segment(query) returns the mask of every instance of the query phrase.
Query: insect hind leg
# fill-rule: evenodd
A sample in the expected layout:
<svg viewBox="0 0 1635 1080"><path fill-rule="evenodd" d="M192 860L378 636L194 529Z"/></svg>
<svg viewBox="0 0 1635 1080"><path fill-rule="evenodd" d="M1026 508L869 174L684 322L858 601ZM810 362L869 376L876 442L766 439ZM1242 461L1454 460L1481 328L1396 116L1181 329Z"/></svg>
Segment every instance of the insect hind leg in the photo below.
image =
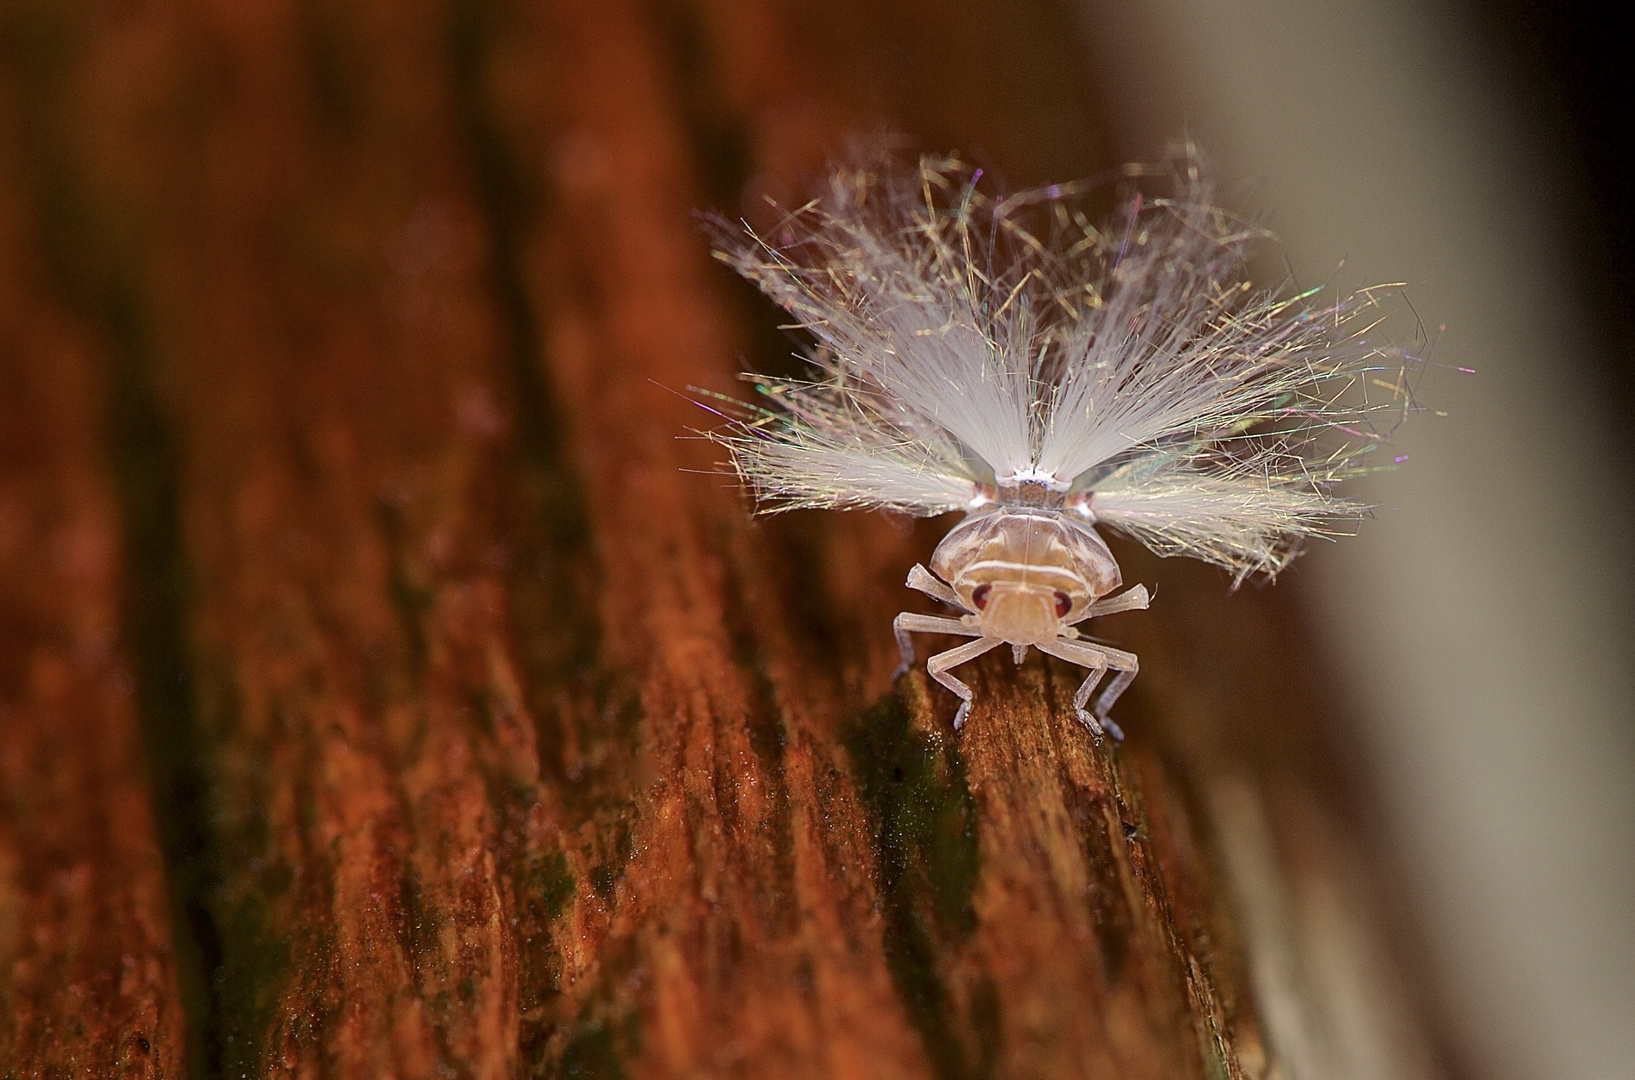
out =
<svg viewBox="0 0 1635 1080"><path fill-rule="evenodd" d="M1107 715L1113 703L1135 677L1138 667L1136 655L1121 650L1064 639L1038 645L1041 651L1089 669L1088 675L1076 692L1073 703L1077 717L1098 737L1105 731L1119 741L1123 739L1123 731ZM1093 712L1085 707L1096 686L1109 669L1117 670L1117 674L1098 699Z"/></svg>
<svg viewBox="0 0 1635 1080"><path fill-rule="evenodd" d="M1128 656L1130 666L1119 668L1117 673L1098 698L1095 707L1096 714L1105 724L1107 714L1121 695L1138 675L1138 660L1133 654L1124 654Z"/></svg>

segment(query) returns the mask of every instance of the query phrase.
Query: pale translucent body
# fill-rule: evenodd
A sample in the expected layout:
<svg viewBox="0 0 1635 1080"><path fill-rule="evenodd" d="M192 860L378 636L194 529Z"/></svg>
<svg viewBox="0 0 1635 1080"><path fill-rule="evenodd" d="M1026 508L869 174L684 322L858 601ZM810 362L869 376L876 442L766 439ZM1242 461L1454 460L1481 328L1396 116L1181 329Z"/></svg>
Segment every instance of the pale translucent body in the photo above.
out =
<svg viewBox="0 0 1635 1080"><path fill-rule="evenodd" d="M932 555L931 572L916 564L906 584L963 613L957 617L902 613L893 621L905 671L914 661L911 632L946 633L977 639L928 659L927 672L962 699L953 726L963 727L973 695L969 686L951 674L951 669L1004 644L1011 645L1014 662L1021 664L1029 646L1090 670L1073 699L1077 715L1098 737L1105 729L1121 739L1122 733L1106 715L1139 670L1135 654L1081 640L1078 625L1098 615L1148 607L1148 591L1140 585L1112 599L1101 599L1120 587L1122 575L1110 551L1093 526L1085 499L1070 508L1063 497L1036 483L1008 487L1006 501L979 507L944 537ZM1109 670L1117 672L1091 709L1086 706L1096 686Z"/></svg>

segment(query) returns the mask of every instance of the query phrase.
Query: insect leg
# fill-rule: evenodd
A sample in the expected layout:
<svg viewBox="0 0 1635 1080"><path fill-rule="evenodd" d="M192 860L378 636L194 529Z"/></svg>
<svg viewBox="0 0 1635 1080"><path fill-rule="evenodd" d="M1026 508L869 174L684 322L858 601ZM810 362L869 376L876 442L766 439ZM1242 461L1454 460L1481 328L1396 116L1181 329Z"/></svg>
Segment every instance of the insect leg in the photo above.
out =
<svg viewBox="0 0 1635 1080"><path fill-rule="evenodd" d="M905 673L914 661L914 652L909 633L914 632L945 633L966 636L978 636L981 632L978 628L967 625L957 618L902 612L894 619L893 628L900 649L901 663L893 674L893 680Z"/></svg>
<svg viewBox="0 0 1635 1080"><path fill-rule="evenodd" d="M1078 718L1099 735L1104 728L1118 740L1123 738L1122 730L1106 716L1113 703L1135 677L1139 665L1134 654L1104 646L1092 645L1077 641L1059 639L1038 646L1042 651L1090 669L1090 674L1075 694L1074 705ZM1119 672L1098 699L1094 712L1087 711L1085 706L1096 685L1109 667Z"/></svg>
<svg viewBox="0 0 1635 1080"><path fill-rule="evenodd" d="M952 588L929 572L923 565L916 564L910 571L905 583L908 587L919 591L961 611L969 612L970 608Z"/></svg>
<svg viewBox="0 0 1635 1080"><path fill-rule="evenodd" d="M962 727L968 714L973 693L968 686L948 673L950 669L971 660L1003 643L997 638L979 638L928 659L927 671L937 681L962 699L962 704L954 717L954 727L956 731Z"/></svg>
<svg viewBox="0 0 1635 1080"><path fill-rule="evenodd" d="M1075 664L1088 668L1088 675L1077 690L1073 702L1076 715L1098 738L1103 734L1103 726L1099 719L1086 708L1087 701L1108 668L1108 659L1099 647L1073 642L1059 641L1039 645L1040 650ZM1116 731L1116 725L1112 725L1112 730ZM1115 737L1121 738L1121 733Z"/></svg>
<svg viewBox="0 0 1635 1080"><path fill-rule="evenodd" d="M1145 586L1139 584L1116 596L1099 601L1089 606L1088 613L1090 617L1098 617L1130 610L1146 610L1150 602L1150 595Z"/></svg>
<svg viewBox="0 0 1635 1080"><path fill-rule="evenodd" d="M1098 698L1095 708L1096 713L1105 723L1107 714L1118 698L1135 678L1138 672L1138 659L1134 654L1121 652L1116 650L1108 650L1112 665L1118 672Z"/></svg>
<svg viewBox="0 0 1635 1080"><path fill-rule="evenodd" d="M1069 625L1075 625L1088 619L1130 610L1145 610L1149 605L1151 597L1145 585L1137 585L1116 596L1094 602L1069 621Z"/></svg>

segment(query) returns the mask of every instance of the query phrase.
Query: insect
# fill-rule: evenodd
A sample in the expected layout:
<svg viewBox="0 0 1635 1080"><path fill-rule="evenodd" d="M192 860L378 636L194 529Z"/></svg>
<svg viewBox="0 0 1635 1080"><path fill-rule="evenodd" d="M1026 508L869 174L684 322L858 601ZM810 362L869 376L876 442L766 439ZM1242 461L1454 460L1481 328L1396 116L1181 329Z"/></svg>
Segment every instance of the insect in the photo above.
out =
<svg viewBox="0 0 1635 1080"><path fill-rule="evenodd" d="M1320 307L1318 289L1257 291L1247 277L1246 258L1265 230L1216 206L1211 175L1197 148L1184 144L1163 165L1120 170L1118 208L1105 223L1093 220L1084 205L1108 180L1000 194L957 157L921 157L916 168L886 161L835 168L822 194L763 232L711 218L717 256L785 310L813 341L807 378L751 376L763 403L724 405L728 426L713 433L765 511L805 507L884 509L919 516L965 512L906 584L953 609L951 615L899 614L893 624L905 671L915 661L911 633L941 633L974 639L928 658L927 673L961 699L955 729L968 717L973 691L951 669L1006 644L1019 665L1030 647L1088 669L1073 706L1093 734L1123 734L1107 714L1138 672L1137 656L1085 637L1086 621L1150 604L1141 584L1118 594L1122 574L1098 527L1124 532L1159 553L1194 556L1228 568L1236 578L1277 574L1307 537L1330 534L1365 509L1331 493L1390 432L1380 422L1411 409L1412 357L1369 340L1383 313L1384 285Z"/></svg>

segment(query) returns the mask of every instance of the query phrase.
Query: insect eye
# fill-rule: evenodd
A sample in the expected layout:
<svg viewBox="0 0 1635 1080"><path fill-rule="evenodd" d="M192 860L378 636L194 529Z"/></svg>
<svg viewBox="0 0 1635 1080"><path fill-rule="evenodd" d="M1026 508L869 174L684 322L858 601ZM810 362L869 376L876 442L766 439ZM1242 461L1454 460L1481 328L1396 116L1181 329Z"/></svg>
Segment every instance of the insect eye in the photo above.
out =
<svg viewBox="0 0 1635 1080"><path fill-rule="evenodd" d="M1056 614L1058 618L1064 618L1072 608L1072 600L1066 593L1058 590L1054 594Z"/></svg>
<svg viewBox="0 0 1635 1080"><path fill-rule="evenodd" d="M972 600L979 611L985 609L992 584L984 583L977 586L972 593Z"/></svg>

